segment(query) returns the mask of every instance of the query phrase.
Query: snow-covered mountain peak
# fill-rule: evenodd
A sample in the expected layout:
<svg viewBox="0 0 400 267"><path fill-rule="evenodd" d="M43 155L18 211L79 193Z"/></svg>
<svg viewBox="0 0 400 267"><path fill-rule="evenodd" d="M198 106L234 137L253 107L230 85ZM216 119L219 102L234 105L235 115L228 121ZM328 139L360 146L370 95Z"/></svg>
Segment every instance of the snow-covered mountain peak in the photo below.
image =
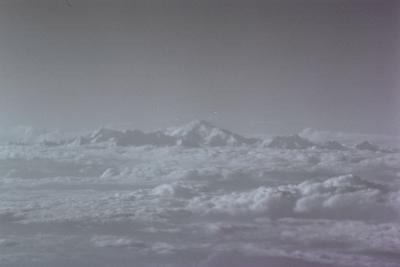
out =
<svg viewBox="0 0 400 267"><path fill-rule="evenodd" d="M278 136L274 137L268 145L268 147L274 148L285 149L304 149L316 146L317 145L307 139L295 134L296 135L284 136Z"/></svg>
<svg viewBox="0 0 400 267"><path fill-rule="evenodd" d="M337 141L331 140L330 140L318 145L318 147L322 149L333 150L345 150L347 149L344 145Z"/></svg>
<svg viewBox="0 0 400 267"><path fill-rule="evenodd" d="M87 137L88 143L101 143L106 142L114 144L120 146L130 146L153 145L157 146L164 145L171 145L175 144L175 139L161 132L152 132L146 133L140 130L125 130L123 131L105 128L102 128L92 133Z"/></svg>
<svg viewBox="0 0 400 267"><path fill-rule="evenodd" d="M168 128L166 132L171 135L175 136L179 135L180 136L186 134L188 134L194 132L201 132L206 133L215 130L219 130L219 128L214 125L210 122L203 120L195 120L190 122L176 127Z"/></svg>
<svg viewBox="0 0 400 267"><path fill-rule="evenodd" d="M380 150L380 148L378 146L367 141L363 141L363 142L357 144L355 147L360 150L364 150L373 151L375 152Z"/></svg>
<svg viewBox="0 0 400 267"><path fill-rule="evenodd" d="M101 128L91 133L89 137L92 143L106 142L120 139L121 138L124 136L124 132L113 129L105 128Z"/></svg>
<svg viewBox="0 0 400 267"><path fill-rule="evenodd" d="M224 129L219 128L215 126L211 123L207 121L201 120L197 120L188 123L184 125L177 127L168 129L166 133L176 138L177 140L177 144L184 146L196 147L201 146L220 146L233 145L252 144L256 143L259 139L247 138Z"/></svg>

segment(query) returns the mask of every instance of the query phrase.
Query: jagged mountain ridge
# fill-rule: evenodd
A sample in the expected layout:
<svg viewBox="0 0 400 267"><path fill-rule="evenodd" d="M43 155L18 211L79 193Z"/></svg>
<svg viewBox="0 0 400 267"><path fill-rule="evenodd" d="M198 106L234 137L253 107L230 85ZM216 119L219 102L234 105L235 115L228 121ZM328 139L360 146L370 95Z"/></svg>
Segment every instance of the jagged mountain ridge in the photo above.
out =
<svg viewBox="0 0 400 267"><path fill-rule="evenodd" d="M321 143L316 143L298 134L286 136L276 136L268 141L257 138L248 138L225 129L220 128L207 121L201 120L196 120L183 125L170 128L163 131L145 132L138 130L119 130L107 128L101 128L90 133L72 138L55 141L41 138L40 143L47 146L70 145L77 145L104 144L118 146L143 146L147 145L158 146L168 146L197 147L221 147L225 146L262 145L274 149L308 149L343 150L353 149L377 152L389 152L386 150L382 149L376 145L366 141L357 144L353 147L348 147L337 141L332 140Z"/></svg>
<svg viewBox="0 0 400 267"><path fill-rule="evenodd" d="M344 150L349 149L337 141L332 141L332 140L321 143L315 143L306 138L302 137L296 133L295 135L283 136L277 136L273 138L270 142L265 145L268 147L278 149L305 149L314 148L330 150Z"/></svg>
<svg viewBox="0 0 400 267"><path fill-rule="evenodd" d="M167 133L177 139L178 145L190 147L207 146L216 146L239 145L251 145L256 143L260 141L260 139L254 138L247 138L240 135L227 130L216 127L211 123L203 120L197 120L199 121L194 121L182 126L173 128L167 129Z"/></svg>
<svg viewBox="0 0 400 267"><path fill-rule="evenodd" d="M144 132L140 130L118 130L106 128L101 128L91 133L66 140L52 141L42 140L41 143L48 146L65 145L78 145L101 144L106 144L118 146L141 146L145 145L164 146L168 146L177 145L185 147L220 146L227 146L250 145L261 141L260 139L254 138L248 138L224 129L218 128L211 123L203 120L198 120L187 124L165 130L165 131Z"/></svg>
<svg viewBox="0 0 400 267"><path fill-rule="evenodd" d="M277 136L272 139L267 145L267 146L271 148L288 149L304 149L312 147L317 145L305 138L301 137L298 135L291 135L289 136Z"/></svg>

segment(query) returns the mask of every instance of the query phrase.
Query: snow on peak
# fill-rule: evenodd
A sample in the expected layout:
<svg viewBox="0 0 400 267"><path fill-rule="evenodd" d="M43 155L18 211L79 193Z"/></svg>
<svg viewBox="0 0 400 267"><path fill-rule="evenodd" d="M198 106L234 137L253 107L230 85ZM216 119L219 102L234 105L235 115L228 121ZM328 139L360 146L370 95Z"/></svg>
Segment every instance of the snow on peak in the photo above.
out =
<svg viewBox="0 0 400 267"><path fill-rule="evenodd" d="M112 142L117 142L122 139L123 139L125 135L124 132L119 131L117 130L105 128L101 128L91 133L88 138L90 141L90 143Z"/></svg>
<svg viewBox="0 0 400 267"><path fill-rule="evenodd" d="M155 132L145 133L140 130L126 130L122 131L104 128L102 128L92 133L87 138L86 136L87 143L110 143L114 144L118 146L131 146L154 145L158 146L163 145L172 145L175 143L175 139L160 132Z"/></svg>
<svg viewBox="0 0 400 267"><path fill-rule="evenodd" d="M210 146L242 145L247 145L254 144L260 140L253 138L247 138L224 129L219 128L215 126L211 123L207 121L201 120L197 120L181 126L169 129L166 132L177 139L177 144L180 145L189 147Z"/></svg>
<svg viewBox="0 0 400 267"><path fill-rule="evenodd" d="M260 141L259 139L251 138L247 138L224 129L220 129L209 122L202 120L197 120L182 126L168 129L164 131L146 132L139 130L119 130L107 128L101 128L91 133L70 139L65 139L57 142L47 141L42 142L45 146L62 145L76 145L101 144L107 144L119 146L135 146L152 145L157 146L180 145L186 147L215 146L242 145L249 145Z"/></svg>
<svg viewBox="0 0 400 267"><path fill-rule="evenodd" d="M386 148L388 147L383 148L373 143L366 141L365 141L356 145L355 148L359 150L362 150L374 152L391 153L395 153L399 152L399 149L395 148Z"/></svg>
<svg viewBox="0 0 400 267"><path fill-rule="evenodd" d="M375 152L380 150L380 148L378 146L367 141L364 141L360 143L355 146L357 149L362 150L374 151Z"/></svg>
<svg viewBox="0 0 400 267"><path fill-rule="evenodd" d="M296 134L297 135L283 136L275 136L267 146L272 148L289 149L304 149L316 146L314 143Z"/></svg>
<svg viewBox="0 0 400 267"><path fill-rule="evenodd" d="M300 149L315 148L327 150L345 150L348 148L341 143L337 141L330 140L323 142L314 142L305 137L300 134L294 134L296 135L284 136L277 136L273 138L267 146L272 148L287 149Z"/></svg>
<svg viewBox="0 0 400 267"><path fill-rule="evenodd" d="M30 143L38 143L47 146L57 146L68 145L77 146L95 144L100 144L116 146L143 146L147 145L156 146L172 146L176 145L184 147L210 147L233 146L261 144L271 148L286 149L306 149L311 148L327 150L347 150L352 148L344 145L340 142L330 140L318 141L309 138L302 133L288 136L277 136L269 140L262 141L262 139L245 137L225 129L220 128L205 120L196 120L186 124L161 131L148 132L144 132L140 130L120 130L109 128L101 128L90 133L85 134L54 132L37 132L31 129L19 129L18 133L20 138L13 138L17 141L23 141L30 140ZM352 147L358 150L377 152L395 153L399 150L393 149L385 149L367 141L365 141Z"/></svg>
<svg viewBox="0 0 400 267"><path fill-rule="evenodd" d="M342 144L337 141L327 141L317 146L320 148L330 150L346 150L347 148Z"/></svg>
<svg viewBox="0 0 400 267"><path fill-rule="evenodd" d="M175 136L179 135L177 136L185 135L191 132L198 131L209 131L215 129L219 129L210 122L203 120L196 120L176 127L170 128L167 131L170 135Z"/></svg>

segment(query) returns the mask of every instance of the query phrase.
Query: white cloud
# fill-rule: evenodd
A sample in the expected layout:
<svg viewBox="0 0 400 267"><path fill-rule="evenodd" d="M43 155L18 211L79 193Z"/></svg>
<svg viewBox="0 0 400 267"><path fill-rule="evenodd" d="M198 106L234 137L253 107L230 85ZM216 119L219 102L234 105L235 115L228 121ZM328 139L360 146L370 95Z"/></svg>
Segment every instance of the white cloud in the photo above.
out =
<svg viewBox="0 0 400 267"><path fill-rule="evenodd" d="M300 266L323 266L326 262L351 266L390 266L398 257L400 234L398 219L400 199L400 153L378 153L353 149L331 150L318 147L300 150L275 149L259 146L237 146L186 148L177 146L157 147L116 147L93 144L86 146L72 146L12 145L2 146L0 150L0 254L7 251L6 259L28 259L34 254L41 259L58 258L61 250L66 255L93 255L111 259L126 257L127 262L148 263L153 266L161 262L171 266L185 266L195 264L206 266L219 266L232 263L241 266L262 266L266 263ZM54 236L49 237L34 233L54 231ZM18 237L8 235L7 231L18 233Z"/></svg>
<svg viewBox="0 0 400 267"><path fill-rule="evenodd" d="M106 236L102 235L104 236L97 236L93 237L91 241L92 241L95 246L100 247L125 247L140 250L147 248L147 246L144 242L131 239L131 238L115 236Z"/></svg>
<svg viewBox="0 0 400 267"><path fill-rule="evenodd" d="M397 216L396 202L393 202L393 196L398 195L398 192L389 192L381 185L372 183L352 175L346 175L332 178L322 182L317 182L307 181L297 185L289 185L273 187L260 187L254 190L240 193L231 193L213 197L205 196L195 198L190 201L188 209L196 213L209 214L217 213L235 215L258 214L263 214L275 217L281 217L292 216L345 219L389 219Z"/></svg>

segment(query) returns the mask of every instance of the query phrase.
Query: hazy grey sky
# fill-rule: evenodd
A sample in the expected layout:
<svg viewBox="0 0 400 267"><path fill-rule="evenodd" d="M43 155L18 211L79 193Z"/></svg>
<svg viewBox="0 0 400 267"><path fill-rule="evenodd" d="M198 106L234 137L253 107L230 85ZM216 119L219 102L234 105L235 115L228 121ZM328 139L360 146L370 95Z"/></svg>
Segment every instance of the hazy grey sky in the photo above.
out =
<svg viewBox="0 0 400 267"><path fill-rule="evenodd" d="M6 0L0 2L0 126L19 124L53 128L77 128L128 122L142 129L158 128L197 118L211 119L220 125L243 132L294 132L306 127L333 130L378 133L400 133L400 89L396 79L399 72L399 15L395 0L379 0L251 1L193 0L169 1L69 0L72 6L68 6L66 0Z"/></svg>

